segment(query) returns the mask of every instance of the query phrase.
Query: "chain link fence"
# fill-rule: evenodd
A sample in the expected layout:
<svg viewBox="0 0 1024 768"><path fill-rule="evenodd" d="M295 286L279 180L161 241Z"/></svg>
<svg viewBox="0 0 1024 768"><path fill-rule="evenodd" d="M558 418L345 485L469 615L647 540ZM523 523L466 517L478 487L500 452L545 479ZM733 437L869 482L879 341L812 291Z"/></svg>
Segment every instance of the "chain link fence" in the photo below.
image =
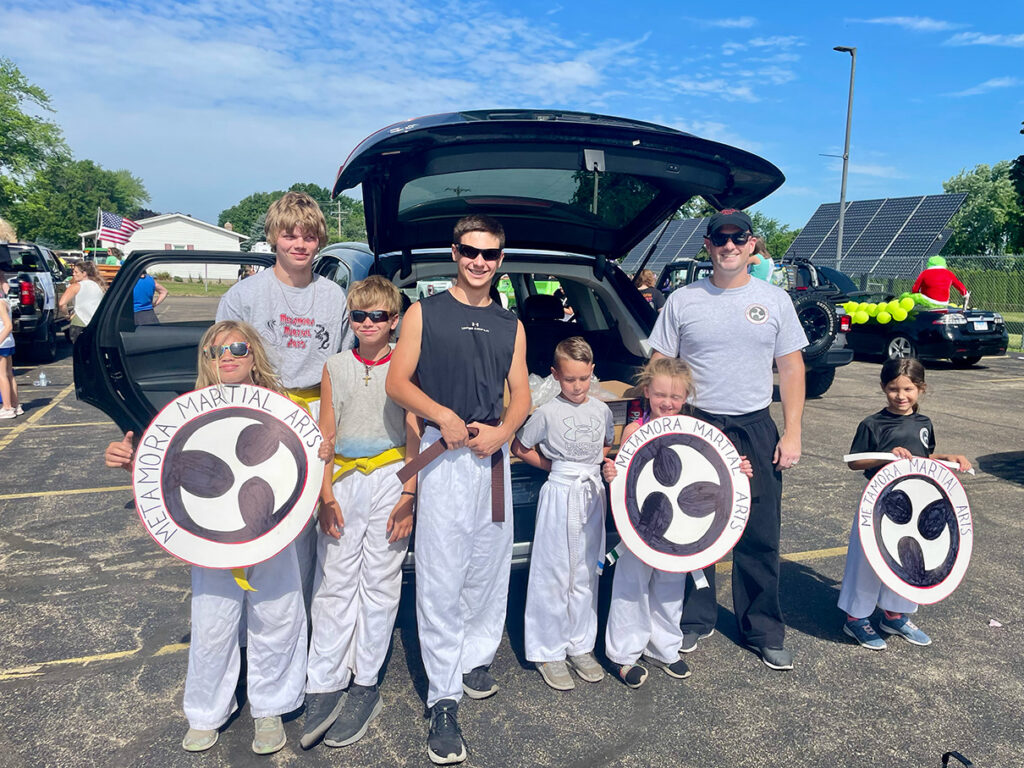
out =
<svg viewBox="0 0 1024 768"><path fill-rule="evenodd" d="M1009 351L1024 351L1024 255L995 256L975 255L971 256L946 256L947 267L953 271L970 292L970 307L995 311L1003 315L1009 335ZM887 269L884 258L870 274L848 274L863 290L897 295L910 290L917 276L894 275Z"/></svg>

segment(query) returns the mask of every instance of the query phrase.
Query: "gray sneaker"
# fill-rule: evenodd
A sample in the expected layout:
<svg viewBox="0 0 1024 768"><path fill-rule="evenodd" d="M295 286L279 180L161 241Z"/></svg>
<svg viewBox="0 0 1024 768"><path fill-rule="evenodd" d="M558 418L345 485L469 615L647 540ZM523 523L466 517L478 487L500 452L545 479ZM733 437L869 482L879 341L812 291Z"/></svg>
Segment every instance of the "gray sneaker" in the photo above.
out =
<svg viewBox="0 0 1024 768"><path fill-rule="evenodd" d="M254 719L254 739L252 743L252 751L257 754L263 755L275 753L283 748L287 742L281 716L269 716Z"/></svg>
<svg viewBox="0 0 1024 768"><path fill-rule="evenodd" d="M324 744L331 747L341 747L354 743L364 736L371 722L379 715L383 706L377 686L363 686L353 683L349 688L340 712L337 718L324 737Z"/></svg>
<svg viewBox="0 0 1024 768"><path fill-rule="evenodd" d="M567 657L569 666L574 669L578 676L585 681L593 683L601 682L605 675L604 670L592 652Z"/></svg>
<svg viewBox="0 0 1024 768"><path fill-rule="evenodd" d="M566 661L562 660L557 661L541 662L536 664L537 668L545 682L553 689L561 691L567 691L575 688L575 684L569 672Z"/></svg>
<svg viewBox="0 0 1024 768"><path fill-rule="evenodd" d="M342 690L329 693L306 694L305 702L304 731L299 743L303 749L307 749L314 745L327 731L337 718L342 706L345 694Z"/></svg>
<svg viewBox="0 0 1024 768"><path fill-rule="evenodd" d="M792 670L794 665L792 653L784 648L764 648L757 648L757 652L759 653L764 664L774 670Z"/></svg>
<svg viewBox="0 0 1024 768"><path fill-rule="evenodd" d="M703 634L691 631L684 631L682 638L682 643L680 649L680 653L686 654L695 651L699 641L711 637L715 631L713 627L709 632Z"/></svg>
<svg viewBox="0 0 1024 768"><path fill-rule="evenodd" d="M219 734L218 730L214 729L209 730L199 729L195 729L190 727L182 741L182 745L183 749L189 752L201 752L209 749L217 742Z"/></svg>

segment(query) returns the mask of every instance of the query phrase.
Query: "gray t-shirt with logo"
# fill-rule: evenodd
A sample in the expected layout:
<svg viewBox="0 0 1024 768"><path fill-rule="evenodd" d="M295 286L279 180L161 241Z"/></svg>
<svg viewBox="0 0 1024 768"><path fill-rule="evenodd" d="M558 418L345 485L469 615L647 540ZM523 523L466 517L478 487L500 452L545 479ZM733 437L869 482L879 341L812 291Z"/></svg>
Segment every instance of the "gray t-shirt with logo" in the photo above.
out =
<svg viewBox="0 0 1024 768"><path fill-rule="evenodd" d="M751 279L743 286L730 289L717 288L706 278L674 290L658 318L649 340L652 347L666 356L682 358L689 366L693 377L694 391L689 400L691 404L710 413L732 415L751 413L770 406L773 388L772 360L804 348L808 343L790 297L784 290L761 280Z"/></svg>
<svg viewBox="0 0 1024 768"><path fill-rule="evenodd" d="M599 464L603 457L603 448L614 443L614 423L612 413L607 404L592 397L580 404L572 403L562 397L558 396L536 409L516 435L525 448L538 446L544 456L552 460L562 460L585 464Z"/></svg>
<svg viewBox="0 0 1024 768"><path fill-rule="evenodd" d="M314 274L313 282L303 288L288 287L278 279L272 269L266 269L253 276L238 282L225 293L219 304L216 319L241 321L250 324L259 332L268 349L268 354L285 388L309 388L319 385L326 360L334 353L351 347L354 338L349 328L345 290L332 281Z"/></svg>

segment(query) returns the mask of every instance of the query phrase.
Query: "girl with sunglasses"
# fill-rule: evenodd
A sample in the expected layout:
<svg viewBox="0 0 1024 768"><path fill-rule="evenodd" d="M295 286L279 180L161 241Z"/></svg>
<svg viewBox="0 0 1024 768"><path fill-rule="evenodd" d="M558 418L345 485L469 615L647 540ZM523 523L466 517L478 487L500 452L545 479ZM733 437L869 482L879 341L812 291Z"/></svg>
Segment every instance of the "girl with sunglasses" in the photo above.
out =
<svg viewBox="0 0 1024 768"><path fill-rule="evenodd" d="M190 726L181 744L186 751L197 752L211 748L218 739L219 731L237 708L235 693L240 667L239 629L244 615L247 622L247 692L256 732L251 747L256 754L268 754L281 750L286 741L281 715L298 709L303 704L306 663L306 613L302 595L299 565L294 542L272 558L247 569L247 580L256 585L256 591L242 590L230 570L192 566L191 639L183 705ZM197 387L248 384L282 392L260 336L250 325L234 321L221 321L208 328L199 345ZM107 466L132 470L133 434L130 430L121 441L110 442L104 456Z"/></svg>

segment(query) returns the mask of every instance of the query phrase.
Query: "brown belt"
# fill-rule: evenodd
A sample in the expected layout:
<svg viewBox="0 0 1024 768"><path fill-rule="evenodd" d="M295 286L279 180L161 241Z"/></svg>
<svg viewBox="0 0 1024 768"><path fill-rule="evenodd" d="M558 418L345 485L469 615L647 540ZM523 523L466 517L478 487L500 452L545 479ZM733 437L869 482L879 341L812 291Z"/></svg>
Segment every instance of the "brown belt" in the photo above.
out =
<svg viewBox="0 0 1024 768"><path fill-rule="evenodd" d="M503 453L500 449L491 455L491 504L492 522L505 522L504 505L504 486ZM396 475L402 484L431 463L448 449L447 444L442 437L407 463L403 467ZM476 437L479 432L477 428L467 426L470 438ZM499 420L480 422L490 426L496 426L500 424ZM435 423L427 422L427 426L433 426L439 429Z"/></svg>

